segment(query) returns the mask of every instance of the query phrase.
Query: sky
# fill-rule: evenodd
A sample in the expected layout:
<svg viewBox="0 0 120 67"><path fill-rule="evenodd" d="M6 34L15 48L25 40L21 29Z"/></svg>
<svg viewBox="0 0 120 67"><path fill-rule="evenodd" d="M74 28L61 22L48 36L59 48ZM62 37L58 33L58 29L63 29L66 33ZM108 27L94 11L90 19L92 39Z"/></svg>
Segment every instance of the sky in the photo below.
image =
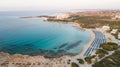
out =
<svg viewBox="0 0 120 67"><path fill-rule="evenodd" d="M0 0L0 11L9 10L34 10L49 9L120 9L120 0Z"/></svg>

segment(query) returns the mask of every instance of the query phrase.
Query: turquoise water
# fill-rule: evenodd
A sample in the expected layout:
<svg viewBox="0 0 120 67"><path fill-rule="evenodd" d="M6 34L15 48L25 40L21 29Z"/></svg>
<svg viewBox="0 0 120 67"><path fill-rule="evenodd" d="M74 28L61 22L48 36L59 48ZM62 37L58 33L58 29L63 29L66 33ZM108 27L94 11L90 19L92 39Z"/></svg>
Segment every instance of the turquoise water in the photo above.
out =
<svg viewBox="0 0 120 67"><path fill-rule="evenodd" d="M80 53L80 52L85 44L90 40L90 33L87 31L80 30L76 28L74 24L66 24L54 22L44 22L43 19L37 18L32 19L34 18L28 19L22 19L16 16L0 16L0 51L2 52L6 52L12 54L16 54L16 53L20 54L31 55L37 55L52 56L60 56L66 54L72 54L72 55Z"/></svg>

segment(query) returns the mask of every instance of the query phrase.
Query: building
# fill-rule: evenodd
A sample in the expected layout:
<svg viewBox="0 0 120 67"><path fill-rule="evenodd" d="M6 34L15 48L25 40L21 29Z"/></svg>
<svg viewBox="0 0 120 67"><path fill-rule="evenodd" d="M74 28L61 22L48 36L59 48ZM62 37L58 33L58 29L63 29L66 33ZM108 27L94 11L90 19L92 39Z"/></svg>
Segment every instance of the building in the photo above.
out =
<svg viewBox="0 0 120 67"><path fill-rule="evenodd" d="M118 31L118 29L112 29L111 34L116 34Z"/></svg>
<svg viewBox="0 0 120 67"><path fill-rule="evenodd" d="M117 19L115 20L120 19L120 14L116 15L111 19Z"/></svg>
<svg viewBox="0 0 120 67"><path fill-rule="evenodd" d="M120 33L118 33L118 39L120 39Z"/></svg>
<svg viewBox="0 0 120 67"><path fill-rule="evenodd" d="M102 29L106 31L109 31L110 30L110 26L103 26Z"/></svg>
<svg viewBox="0 0 120 67"><path fill-rule="evenodd" d="M68 14L60 14L55 17L58 19L65 19L70 17L70 15Z"/></svg>

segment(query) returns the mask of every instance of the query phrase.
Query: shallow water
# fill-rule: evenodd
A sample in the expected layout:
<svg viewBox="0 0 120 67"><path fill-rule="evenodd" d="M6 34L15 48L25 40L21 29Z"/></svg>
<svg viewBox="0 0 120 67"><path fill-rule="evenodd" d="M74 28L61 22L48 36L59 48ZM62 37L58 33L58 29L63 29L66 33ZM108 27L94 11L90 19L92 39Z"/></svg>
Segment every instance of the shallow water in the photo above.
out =
<svg viewBox="0 0 120 67"><path fill-rule="evenodd" d="M80 53L80 52L85 44L86 45L90 39L90 33L87 31L80 30L74 27L76 25L72 24L66 24L51 22L45 22L41 19L40 18L32 19L34 18L28 19L23 19L18 17L20 16L0 16L0 51L6 52L11 54L15 54L17 53L21 54L36 55L45 55L45 56L49 55L53 56L54 55L69 54L73 54Z"/></svg>

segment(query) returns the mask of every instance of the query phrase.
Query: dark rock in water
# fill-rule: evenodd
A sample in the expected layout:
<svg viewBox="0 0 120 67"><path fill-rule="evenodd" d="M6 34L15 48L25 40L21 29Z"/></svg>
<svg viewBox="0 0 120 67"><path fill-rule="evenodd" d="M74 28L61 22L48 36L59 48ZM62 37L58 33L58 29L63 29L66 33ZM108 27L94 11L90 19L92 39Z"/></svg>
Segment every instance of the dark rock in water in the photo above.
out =
<svg viewBox="0 0 120 67"><path fill-rule="evenodd" d="M65 43L63 44L58 47L53 48L53 49L58 50L66 46L68 43Z"/></svg>
<svg viewBox="0 0 120 67"><path fill-rule="evenodd" d="M58 47L61 48L62 48L68 44L69 43L65 43L60 46Z"/></svg>
<svg viewBox="0 0 120 67"><path fill-rule="evenodd" d="M33 44L24 44L24 46L33 46Z"/></svg>
<svg viewBox="0 0 120 67"><path fill-rule="evenodd" d="M42 50L29 54L29 55L33 56L40 55L45 56L43 57L50 58L59 57L65 55L67 53L63 50L59 50L56 52L52 50L44 50L40 49Z"/></svg>
<svg viewBox="0 0 120 67"><path fill-rule="evenodd" d="M67 51L63 50L58 50L58 53L62 54L61 53L63 54Z"/></svg>
<svg viewBox="0 0 120 67"><path fill-rule="evenodd" d="M79 54L77 53L70 53L68 52L64 55L69 55L74 56Z"/></svg>
<svg viewBox="0 0 120 67"><path fill-rule="evenodd" d="M19 52L19 54L23 54L23 55L37 56L37 55L40 55L46 57L46 58L57 58L57 57L60 57L64 55L76 55L71 53L71 54L67 52L65 50L59 49L55 51L54 50L43 50L43 49L34 50L33 48L31 48L31 46L29 47L29 45L31 45L31 44L25 44L24 47L15 46L8 49L6 49L6 46L5 49L0 49L0 51L2 51L7 53L10 53L12 55L17 53L18 54L17 52ZM60 46L60 48L64 47L65 45L67 45L67 44L64 44ZM32 45L34 47L34 45ZM19 49L16 48L19 48ZM29 52L26 52L29 51ZM19 49L21 49L19 50ZM22 50L22 51L21 51Z"/></svg>
<svg viewBox="0 0 120 67"><path fill-rule="evenodd" d="M58 50L57 55L59 55L59 57L65 55L66 55L67 52L64 50Z"/></svg>
<svg viewBox="0 0 120 67"><path fill-rule="evenodd" d="M52 58L56 56L56 52L55 52L51 50L47 51L45 51L43 55L44 55L44 57L48 58Z"/></svg>
<svg viewBox="0 0 120 67"><path fill-rule="evenodd" d="M80 46L81 40L73 44L72 45L67 47L67 50L73 49L73 48L78 46L79 44Z"/></svg>
<svg viewBox="0 0 120 67"><path fill-rule="evenodd" d="M57 47L56 47L52 49L57 49Z"/></svg>

